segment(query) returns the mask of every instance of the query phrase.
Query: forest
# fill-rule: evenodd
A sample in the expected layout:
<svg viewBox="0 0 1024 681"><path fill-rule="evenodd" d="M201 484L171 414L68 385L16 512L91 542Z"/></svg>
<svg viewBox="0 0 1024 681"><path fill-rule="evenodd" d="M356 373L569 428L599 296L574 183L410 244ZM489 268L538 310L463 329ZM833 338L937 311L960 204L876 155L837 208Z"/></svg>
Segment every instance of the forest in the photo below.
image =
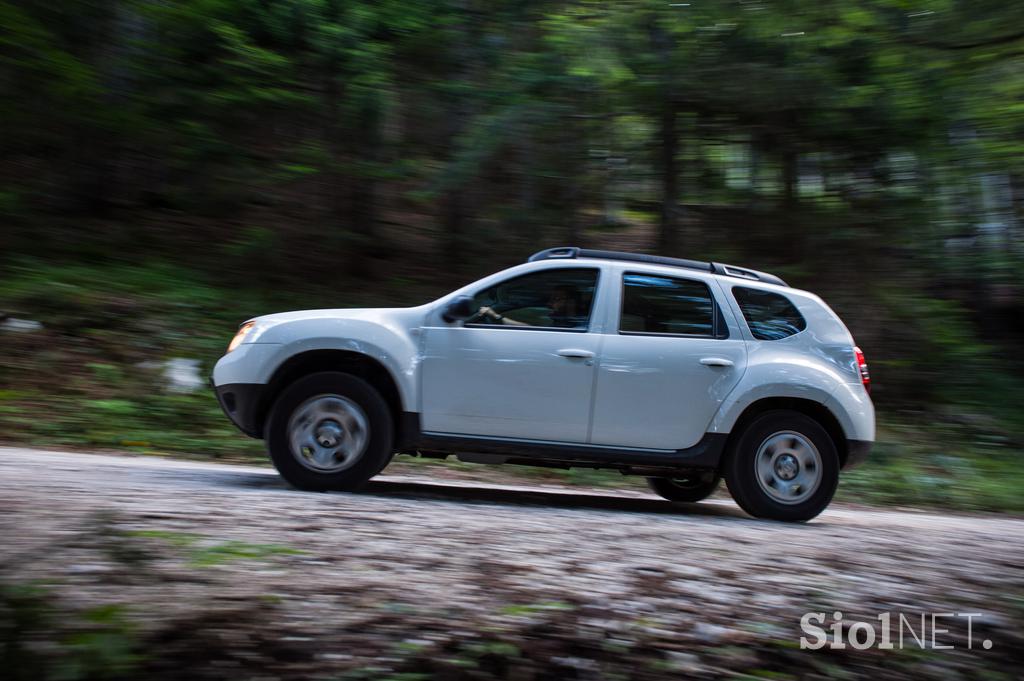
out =
<svg viewBox="0 0 1024 681"><path fill-rule="evenodd" d="M260 443L243 437L223 418L210 391L158 390L162 361L195 360L206 377L239 323L255 315L287 309L417 304L557 244L603 247L726 262L769 271L822 296L844 319L869 360L880 427L877 451L865 469L843 479L841 499L1020 512L1024 384L1024 286L1024 3L983 0L627 0L620 2L528 0L178 0L0 0L0 439L9 442L230 458L260 456ZM601 474L571 472L566 476L598 485Z"/></svg>

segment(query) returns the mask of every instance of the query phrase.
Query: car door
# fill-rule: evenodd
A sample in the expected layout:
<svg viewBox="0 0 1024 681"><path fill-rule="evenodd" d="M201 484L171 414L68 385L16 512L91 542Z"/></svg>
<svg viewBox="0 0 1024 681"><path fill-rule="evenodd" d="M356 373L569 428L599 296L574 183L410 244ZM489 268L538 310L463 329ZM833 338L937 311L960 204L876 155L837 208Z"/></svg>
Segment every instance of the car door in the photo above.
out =
<svg viewBox="0 0 1024 681"><path fill-rule="evenodd" d="M590 331L601 268L593 267L548 268L505 280L473 294L476 313L462 324L439 324L424 329L421 390L421 421L424 432L582 443L587 439L596 360L601 336Z"/></svg>
<svg viewBox="0 0 1024 681"><path fill-rule="evenodd" d="M725 314L712 293L720 291L712 280L627 271L622 274L619 292L619 320L610 319L597 374L595 402L590 443L598 445L675 450L692 446L701 439L725 396L735 387L745 367L746 347L738 333L730 334Z"/></svg>

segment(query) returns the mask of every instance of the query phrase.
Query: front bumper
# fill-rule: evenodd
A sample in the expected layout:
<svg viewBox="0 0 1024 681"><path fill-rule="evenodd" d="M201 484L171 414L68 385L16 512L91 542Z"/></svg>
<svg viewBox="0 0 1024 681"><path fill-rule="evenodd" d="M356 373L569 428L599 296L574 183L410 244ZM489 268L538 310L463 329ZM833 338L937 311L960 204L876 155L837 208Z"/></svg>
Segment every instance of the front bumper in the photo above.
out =
<svg viewBox="0 0 1024 681"><path fill-rule="evenodd" d="M224 412L239 430L251 437L262 439L263 435L262 430L263 400L267 386L264 384L234 383L217 386L210 381L221 407Z"/></svg>

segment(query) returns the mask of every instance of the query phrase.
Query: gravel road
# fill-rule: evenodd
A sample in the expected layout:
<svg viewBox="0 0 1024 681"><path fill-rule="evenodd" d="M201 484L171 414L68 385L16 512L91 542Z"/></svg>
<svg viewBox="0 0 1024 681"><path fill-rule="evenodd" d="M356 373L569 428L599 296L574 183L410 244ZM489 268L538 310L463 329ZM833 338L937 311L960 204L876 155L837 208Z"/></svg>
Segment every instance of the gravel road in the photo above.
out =
<svg viewBox="0 0 1024 681"><path fill-rule="evenodd" d="M271 468L0 447L0 581L49 583L62 631L119 626L95 623L88 615L113 604L141 657L119 661L125 674L159 678L506 678L510 679L714 677L740 675L793 677L971 678L991 671L1019 678L1024 644L1024 519L835 506L810 524L797 525L751 520L729 501L677 506L645 494L486 485L383 474L360 494L314 494L288 489ZM843 629L860 620L880 628L879 613L903 614L920 634L921 613L973 613L970 650L965 617L938 619L937 643L952 650L924 650L907 635L904 650L799 650L801 614L809 612L843 613ZM44 632L22 634L37 643Z"/></svg>

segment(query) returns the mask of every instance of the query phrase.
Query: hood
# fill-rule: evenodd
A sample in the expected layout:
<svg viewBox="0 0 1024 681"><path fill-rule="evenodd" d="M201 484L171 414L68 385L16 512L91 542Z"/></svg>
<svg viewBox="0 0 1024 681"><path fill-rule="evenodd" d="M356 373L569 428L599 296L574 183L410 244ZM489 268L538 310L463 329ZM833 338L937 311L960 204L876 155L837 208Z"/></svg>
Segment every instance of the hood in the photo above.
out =
<svg viewBox="0 0 1024 681"><path fill-rule="evenodd" d="M392 332L419 327L422 323L425 310L423 306L410 308L368 308L303 310L265 315L253 318L254 328L244 342L278 343L305 337L349 337L363 335L375 335L389 328Z"/></svg>
<svg viewBox="0 0 1024 681"><path fill-rule="evenodd" d="M281 323L309 320L360 319L378 319L382 316L389 316L393 313L409 309L410 308L338 308L336 309L324 309L302 310L270 314L257 317L250 320L260 327L268 328Z"/></svg>

